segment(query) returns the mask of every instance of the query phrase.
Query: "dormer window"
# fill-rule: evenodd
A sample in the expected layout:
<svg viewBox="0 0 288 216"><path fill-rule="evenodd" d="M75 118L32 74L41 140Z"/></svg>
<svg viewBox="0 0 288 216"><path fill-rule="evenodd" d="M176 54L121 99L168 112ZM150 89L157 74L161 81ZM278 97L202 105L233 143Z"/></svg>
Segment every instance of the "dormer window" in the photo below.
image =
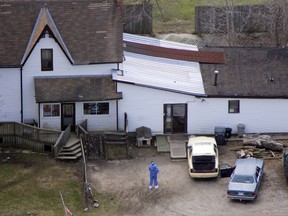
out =
<svg viewBox="0 0 288 216"><path fill-rule="evenodd" d="M53 49L41 49L41 70L44 71L52 71L53 69Z"/></svg>

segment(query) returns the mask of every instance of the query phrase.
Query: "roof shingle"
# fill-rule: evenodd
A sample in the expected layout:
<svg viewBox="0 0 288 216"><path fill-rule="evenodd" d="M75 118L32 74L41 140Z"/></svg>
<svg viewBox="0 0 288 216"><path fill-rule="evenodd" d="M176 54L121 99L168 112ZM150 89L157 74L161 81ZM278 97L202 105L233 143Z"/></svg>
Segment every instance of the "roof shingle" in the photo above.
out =
<svg viewBox="0 0 288 216"><path fill-rule="evenodd" d="M288 98L288 90L287 86L288 80L288 48L230 48L202 48L225 53L226 64L200 64L204 85L205 93L210 97L235 97L258 98ZM219 71L217 78L217 86L214 85L215 77L214 71Z"/></svg>
<svg viewBox="0 0 288 216"><path fill-rule="evenodd" d="M122 43L123 23L121 17L121 11L120 7L116 7L113 0L93 0L79 1L81 0L69 1L64 0L60 1L49 0L51 1L32 1L16 0L12 1L4 0L0 2L0 27L1 31L0 36L0 67L19 67L26 49L38 16L42 8L48 9L54 22L70 53L76 64L88 64L105 63L122 62Z"/></svg>

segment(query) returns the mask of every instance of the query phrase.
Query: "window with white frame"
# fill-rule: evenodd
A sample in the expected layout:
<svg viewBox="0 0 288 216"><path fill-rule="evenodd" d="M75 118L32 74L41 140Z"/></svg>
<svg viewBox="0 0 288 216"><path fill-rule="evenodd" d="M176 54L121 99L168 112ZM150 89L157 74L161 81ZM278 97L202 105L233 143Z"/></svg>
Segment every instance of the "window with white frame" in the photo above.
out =
<svg viewBox="0 0 288 216"><path fill-rule="evenodd" d="M109 115L109 103L107 102L99 102L95 103L83 103L83 108L85 116L86 115Z"/></svg>
<svg viewBox="0 0 288 216"><path fill-rule="evenodd" d="M43 117L56 117L60 116L60 104L43 104Z"/></svg>
<svg viewBox="0 0 288 216"><path fill-rule="evenodd" d="M228 103L228 113L240 113L240 101L238 100L229 100Z"/></svg>

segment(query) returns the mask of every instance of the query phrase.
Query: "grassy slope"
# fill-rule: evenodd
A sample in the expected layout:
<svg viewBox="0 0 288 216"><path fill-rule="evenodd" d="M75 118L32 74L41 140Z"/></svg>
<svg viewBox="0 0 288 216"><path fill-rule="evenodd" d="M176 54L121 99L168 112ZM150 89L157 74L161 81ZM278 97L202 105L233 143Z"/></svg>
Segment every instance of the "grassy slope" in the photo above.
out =
<svg viewBox="0 0 288 216"><path fill-rule="evenodd" d="M154 33L158 34L173 33L194 33L195 7L198 6L209 5L211 6L222 5L226 5L226 0L217 0L213 1L209 0L158 0L158 6L156 0L150 0L153 5L153 29ZM243 4L260 3L267 0L234 0L235 5ZM133 3L139 3L143 1L139 0L124 0L124 4ZM228 0L228 3L231 4L232 0Z"/></svg>
<svg viewBox="0 0 288 216"><path fill-rule="evenodd" d="M1 215L9 216L32 215L51 216L64 214L64 209L61 201L60 190L64 196L64 200L67 206L77 216L86 215L84 216L113 214L113 212L117 211L118 203L116 198L112 199L112 195L106 194L100 194L94 193L95 198L99 201L100 205L99 209L92 209L88 212L83 212L84 207L83 203L82 186L80 175L80 165L77 163L70 163L58 162L46 156L35 154L12 154L9 163L0 163L0 203ZM18 163L11 163L16 156ZM30 164L29 166L25 166L25 164Z"/></svg>

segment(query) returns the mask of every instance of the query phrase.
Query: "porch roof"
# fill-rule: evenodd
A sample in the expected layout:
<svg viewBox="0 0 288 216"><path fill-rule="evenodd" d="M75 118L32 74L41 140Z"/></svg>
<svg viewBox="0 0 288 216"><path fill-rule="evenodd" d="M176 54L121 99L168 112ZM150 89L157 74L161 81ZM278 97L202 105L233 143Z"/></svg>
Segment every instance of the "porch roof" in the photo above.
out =
<svg viewBox="0 0 288 216"><path fill-rule="evenodd" d="M116 91L116 82L113 81L111 75L107 76L88 76L54 77L34 77L35 93L35 98L37 103L54 102L68 102L91 101L100 101L115 100L122 99L122 93Z"/></svg>

